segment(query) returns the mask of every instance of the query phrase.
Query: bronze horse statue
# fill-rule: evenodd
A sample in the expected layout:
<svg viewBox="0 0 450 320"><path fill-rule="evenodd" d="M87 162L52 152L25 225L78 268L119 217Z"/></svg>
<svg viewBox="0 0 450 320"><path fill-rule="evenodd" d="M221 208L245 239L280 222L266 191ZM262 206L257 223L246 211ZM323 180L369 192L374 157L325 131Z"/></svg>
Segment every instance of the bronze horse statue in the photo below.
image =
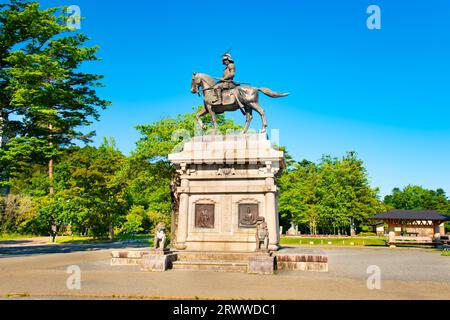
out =
<svg viewBox="0 0 450 320"><path fill-rule="evenodd" d="M196 119L201 128L205 131L206 125L202 122L201 117L207 114L210 114L213 122L214 132L218 129L217 125L216 114L221 114L225 112L232 111L241 110L246 117L246 122L244 128L244 133L247 132L251 121L253 117L252 114L253 110L259 113L262 119L263 126L261 132L266 133L267 123L264 110L259 103L259 91L270 97L277 98L288 96L288 93L282 93L274 92L267 88L259 88L247 86L236 86L235 88L224 91L223 94L222 104L218 105L212 103L215 99L215 94L214 89L216 85L216 81L213 78L206 74L198 73L193 73L191 87L191 92L200 95L202 91L204 98L204 107L196 114Z"/></svg>

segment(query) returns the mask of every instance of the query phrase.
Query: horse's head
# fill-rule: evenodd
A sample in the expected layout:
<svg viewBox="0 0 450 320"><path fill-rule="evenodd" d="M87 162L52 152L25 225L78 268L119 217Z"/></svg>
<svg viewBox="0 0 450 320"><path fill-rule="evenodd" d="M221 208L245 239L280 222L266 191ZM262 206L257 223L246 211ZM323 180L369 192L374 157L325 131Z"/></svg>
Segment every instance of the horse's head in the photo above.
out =
<svg viewBox="0 0 450 320"><path fill-rule="evenodd" d="M192 77L191 88L191 92L195 94L196 93L200 95L200 88L205 89L207 89L212 87L216 84L215 79L206 74L198 73L194 72Z"/></svg>
<svg viewBox="0 0 450 320"><path fill-rule="evenodd" d="M191 88L191 92L194 94L199 94L200 86L202 85L201 80L198 76L198 74L194 72L192 76Z"/></svg>

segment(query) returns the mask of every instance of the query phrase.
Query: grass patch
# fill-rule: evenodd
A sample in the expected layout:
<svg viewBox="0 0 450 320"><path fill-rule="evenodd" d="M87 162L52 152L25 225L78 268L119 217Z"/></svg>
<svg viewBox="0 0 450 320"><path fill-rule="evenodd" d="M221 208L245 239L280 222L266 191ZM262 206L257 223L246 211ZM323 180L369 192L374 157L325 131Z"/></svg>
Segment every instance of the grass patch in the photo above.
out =
<svg viewBox="0 0 450 320"><path fill-rule="evenodd" d="M441 254L441 256L450 256L450 250L448 249L444 249Z"/></svg>
<svg viewBox="0 0 450 320"><path fill-rule="evenodd" d="M150 235L148 234L138 234L136 235L121 235L117 236L115 240L118 241L128 241L145 242L149 242L150 238Z"/></svg>
<svg viewBox="0 0 450 320"><path fill-rule="evenodd" d="M359 237L351 237L341 238L337 237L333 238L318 238L296 237L281 237L280 241L281 245L312 245L310 246L319 245L326 246L330 245L337 246L385 246L387 239L383 237L367 237L363 238Z"/></svg>
<svg viewBox="0 0 450 320"><path fill-rule="evenodd" d="M63 244L77 244L94 243L98 243L111 242L107 239L97 239L92 237L78 236L63 236L61 237L57 237L56 239L56 243Z"/></svg>
<svg viewBox="0 0 450 320"><path fill-rule="evenodd" d="M149 235L143 234L141 235L136 235L132 236L126 235L120 235L115 237L114 241L107 239L100 239L92 237L80 236L73 236L57 237L56 243L65 244L80 244L99 243L103 243L123 241L133 241L137 243L150 243Z"/></svg>

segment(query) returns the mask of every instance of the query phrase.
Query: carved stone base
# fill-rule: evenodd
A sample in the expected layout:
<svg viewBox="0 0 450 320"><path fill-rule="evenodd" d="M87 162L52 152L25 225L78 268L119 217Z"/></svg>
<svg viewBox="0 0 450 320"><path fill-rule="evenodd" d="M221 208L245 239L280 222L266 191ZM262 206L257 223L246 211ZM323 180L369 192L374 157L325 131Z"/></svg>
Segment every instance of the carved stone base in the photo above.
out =
<svg viewBox="0 0 450 320"><path fill-rule="evenodd" d="M248 273L253 274L260 274L267 275L274 274L275 264L275 259L273 256L260 254L261 255L257 255L248 257Z"/></svg>
<svg viewBox="0 0 450 320"><path fill-rule="evenodd" d="M250 252L256 250L256 223L259 217L264 218L267 225L269 250L276 251L280 240L277 204L277 191L276 179L285 166L284 155L281 150L276 150L265 134L239 134L237 135L213 135L197 136L184 143L182 151L170 154L168 159L176 166L180 181L176 193L179 205L177 213L177 224L175 232L176 241L174 245L177 250L202 251Z"/></svg>
<svg viewBox="0 0 450 320"><path fill-rule="evenodd" d="M177 255L173 253L163 253L165 252L155 250L155 251L149 254L143 256L141 263L141 271L153 271L162 272L167 270L171 268L173 263L176 259Z"/></svg>
<svg viewBox="0 0 450 320"><path fill-rule="evenodd" d="M293 249L282 249L281 251L274 254L276 258L277 266L277 270L296 271L324 272L328 272L328 256L323 252L319 250Z"/></svg>
<svg viewBox="0 0 450 320"><path fill-rule="evenodd" d="M154 248L150 250L150 254L157 255L166 255L171 253L170 249L166 248L162 250L158 248Z"/></svg>
<svg viewBox="0 0 450 320"><path fill-rule="evenodd" d="M133 251L115 250L111 252L111 266L127 266L140 265L143 256L149 253L145 251Z"/></svg>

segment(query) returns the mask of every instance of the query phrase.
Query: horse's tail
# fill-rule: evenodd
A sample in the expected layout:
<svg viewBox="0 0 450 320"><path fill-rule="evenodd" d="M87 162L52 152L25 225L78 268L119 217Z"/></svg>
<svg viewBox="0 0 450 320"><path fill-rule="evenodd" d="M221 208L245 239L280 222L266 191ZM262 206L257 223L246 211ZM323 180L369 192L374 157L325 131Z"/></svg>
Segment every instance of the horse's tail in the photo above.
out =
<svg viewBox="0 0 450 320"><path fill-rule="evenodd" d="M274 92L271 90L267 88L257 88L258 91L262 92L266 95L270 97L275 98L285 97L289 95L289 93L282 93Z"/></svg>

